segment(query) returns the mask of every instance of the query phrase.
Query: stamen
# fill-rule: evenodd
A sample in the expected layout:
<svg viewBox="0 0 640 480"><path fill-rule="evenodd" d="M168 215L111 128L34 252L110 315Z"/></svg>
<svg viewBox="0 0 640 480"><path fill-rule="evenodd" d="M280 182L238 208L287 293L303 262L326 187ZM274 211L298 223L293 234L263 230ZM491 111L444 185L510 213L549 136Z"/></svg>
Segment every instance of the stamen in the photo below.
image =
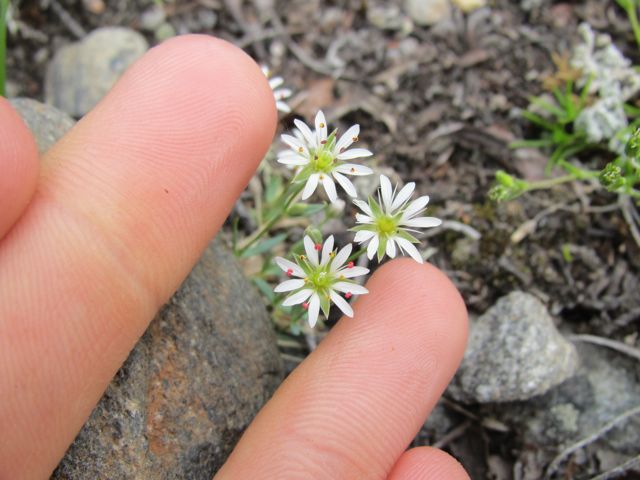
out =
<svg viewBox="0 0 640 480"><path fill-rule="evenodd" d="M356 142L360 139L359 138L358 136L354 136L353 138L352 136L352 141L355 142Z"/></svg>
<svg viewBox="0 0 640 480"><path fill-rule="evenodd" d="M293 271L291 268L286 271L287 276L290 276L288 277L292 276L293 272Z"/></svg>
<svg viewBox="0 0 640 480"><path fill-rule="evenodd" d="M303 147L299 147L298 150L299 153L303 153L304 152L304 148Z"/></svg>
<svg viewBox="0 0 640 480"><path fill-rule="evenodd" d="M352 293L351 292L347 292L345 295L346 300L347 299L350 299L352 297Z"/></svg>
<svg viewBox="0 0 640 480"><path fill-rule="evenodd" d="M319 125L320 128L324 128L325 127L325 123L321 122Z"/></svg>
<svg viewBox="0 0 640 480"><path fill-rule="evenodd" d="M322 245L320 244L315 244L314 248L315 248L316 251L320 251L322 249Z"/></svg>
<svg viewBox="0 0 640 480"><path fill-rule="evenodd" d="M347 149L343 147L340 149L340 153L344 153L346 150Z"/></svg>
<svg viewBox="0 0 640 480"><path fill-rule="evenodd" d="M347 264L347 269L348 267L350 269L354 267L354 262L352 261Z"/></svg>
<svg viewBox="0 0 640 480"><path fill-rule="evenodd" d="M335 257L336 253L335 251L331 251L329 254L330 258L331 258Z"/></svg>
<svg viewBox="0 0 640 480"><path fill-rule="evenodd" d="M306 311L309 307L309 303L308 302L304 302L302 305L302 306Z"/></svg>
<svg viewBox="0 0 640 480"><path fill-rule="evenodd" d="M322 139L321 144L323 144L323 145L327 143L327 140L323 140Z"/></svg>
<svg viewBox="0 0 640 480"><path fill-rule="evenodd" d="M355 173L356 171L357 170L353 167L351 167L350 171L351 173Z"/></svg>
<svg viewBox="0 0 640 480"><path fill-rule="evenodd" d="M299 258L301 260L306 260L306 259L305 255L300 255Z"/></svg>

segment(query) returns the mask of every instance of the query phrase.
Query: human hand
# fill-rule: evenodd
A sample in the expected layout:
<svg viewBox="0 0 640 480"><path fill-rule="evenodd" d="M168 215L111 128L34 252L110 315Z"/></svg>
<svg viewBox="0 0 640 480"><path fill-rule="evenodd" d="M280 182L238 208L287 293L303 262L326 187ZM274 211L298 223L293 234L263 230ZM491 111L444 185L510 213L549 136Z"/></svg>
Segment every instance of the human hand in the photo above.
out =
<svg viewBox="0 0 640 480"><path fill-rule="evenodd" d="M276 117L272 93L258 67L244 54L226 43L198 35L177 38L153 49L127 73L104 100L38 162L34 140L6 100L0 100L0 458L0 479L47 479L156 312L182 282L224 220L273 139ZM370 294L356 302L354 318L341 321L308 359L286 381L252 424L216 478L330 478L457 479L468 478L457 462L443 452L426 448L404 451L444 389L462 356L466 338L466 312L461 298L447 278L435 268L397 259L380 268L367 284Z"/></svg>

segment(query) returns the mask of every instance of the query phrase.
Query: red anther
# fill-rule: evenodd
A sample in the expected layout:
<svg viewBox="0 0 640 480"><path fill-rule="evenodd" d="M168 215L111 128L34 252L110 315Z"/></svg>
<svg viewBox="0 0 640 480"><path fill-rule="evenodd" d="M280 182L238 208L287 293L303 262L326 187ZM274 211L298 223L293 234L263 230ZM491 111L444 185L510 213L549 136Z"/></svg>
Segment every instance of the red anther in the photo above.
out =
<svg viewBox="0 0 640 480"><path fill-rule="evenodd" d="M302 306L305 310L308 309L309 305L309 303L305 302L302 305Z"/></svg>
<svg viewBox="0 0 640 480"><path fill-rule="evenodd" d="M325 144L327 143L327 140L322 140L320 143L324 145Z"/></svg>
<svg viewBox="0 0 640 480"><path fill-rule="evenodd" d="M315 248L316 251L320 251L322 249L322 245L320 244L315 244L314 248Z"/></svg>
<svg viewBox="0 0 640 480"><path fill-rule="evenodd" d="M346 300L347 299L350 299L352 297L352 293L351 292L347 292L345 295Z"/></svg>
<svg viewBox="0 0 640 480"><path fill-rule="evenodd" d="M293 271L291 268L286 271L287 276L290 276L288 277L292 276L293 272Z"/></svg>
<svg viewBox="0 0 640 480"><path fill-rule="evenodd" d="M354 266L354 262L352 261L347 264L347 268L353 268Z"/></svg>

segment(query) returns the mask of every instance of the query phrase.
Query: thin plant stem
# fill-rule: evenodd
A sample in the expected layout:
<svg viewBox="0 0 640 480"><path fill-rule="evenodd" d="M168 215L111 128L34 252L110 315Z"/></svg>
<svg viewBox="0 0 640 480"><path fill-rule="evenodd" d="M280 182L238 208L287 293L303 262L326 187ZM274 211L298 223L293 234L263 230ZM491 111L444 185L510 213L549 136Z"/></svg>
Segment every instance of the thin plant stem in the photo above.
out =
<svg viewBox="0 0 640 480"><path fill-rule="evenodd" d="M526 187L525 192L534 190L547 189L557 185L569 182L577 178L573 175L567 175L538 181L534 182L528 182Z"/></svg>
<svg viewBox="0 0 640 480"><path fill-rule="evenodd" d="M242 242L237 251L238 256L242 255L245 251L258 241L264 234L268 233L271 228L286 214L287 210L303 189L305 184L303 182L299 184L291 184L288 190L289 194L287 199L282 206L274 216L251 235Z"/></svg>
<svg viewBox="0 0 640 480"><path fill-rule="evenodd" d="M9 0L0 0L0 96L5 96L6 66L6 18L9 4Z"/></svg>
<svg viewBox="0 0 640 480"><path fill-rule="evenodd" d="M636 9L636 0L631 1L631 0L626 3L626 11L631 25L633 30L636 41L640 48L640 25L637 14Z"/></svg>

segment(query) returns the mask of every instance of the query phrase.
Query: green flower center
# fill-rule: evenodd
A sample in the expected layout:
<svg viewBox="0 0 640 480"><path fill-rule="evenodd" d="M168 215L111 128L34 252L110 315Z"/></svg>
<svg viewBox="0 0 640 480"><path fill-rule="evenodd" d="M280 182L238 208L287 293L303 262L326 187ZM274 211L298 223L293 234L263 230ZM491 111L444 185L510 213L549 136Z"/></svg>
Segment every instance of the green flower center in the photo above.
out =
<svg viewBox="0 0 640 480"><path fill-rule="evenodd" d="M334 165L335 159L333 155L330 150L324 149L319 149L316 153L314 160L314 171L319 172L330 173Z"/></svg>
<svg viewBox="0 0 640 480"><path fill-rule="evenodd" d="M386 236L391 236L397 233L397 222L394 218L385 215L385 216L376 217L375 221L378 232Z"/></svg>
<svg viewBox="0 0 640 480"><path fill-rule="evenodd" d="M308 282L313 289L318 292L322 292L330 288L334 281L333 277L327 270L323 269L319 269L310 273L307 277Z"/></svg>

